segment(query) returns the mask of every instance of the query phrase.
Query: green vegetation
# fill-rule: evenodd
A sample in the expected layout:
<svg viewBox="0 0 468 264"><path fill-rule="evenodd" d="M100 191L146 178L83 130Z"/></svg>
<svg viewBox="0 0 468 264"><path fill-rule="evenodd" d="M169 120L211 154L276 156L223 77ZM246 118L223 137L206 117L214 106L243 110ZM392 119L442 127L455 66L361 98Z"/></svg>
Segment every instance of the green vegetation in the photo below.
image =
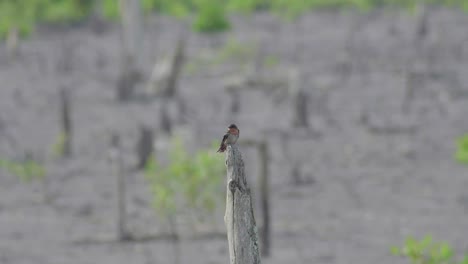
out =
<svg viewBox="0 0 468 264"><path fill-rule="evenodd" d="M224 162L223 155L217 155L213 149L216 149L215 145L209 150L201 150L193 154L188 153L180 139L174 138L172 141L168 164L164 166L158 163L154 156L150 157L145 168L145 176L149 183L153 197L153 206L158 213L170 220L174 218L177 213L191 211L192 215L196 215L197 219L202 219L214 211L219 202L223 200L223 189L222 184L224 177Z"/></svg>
<svg viewBox="0 0 468 264"><path fill-rule="evenodd" d="M270 68L278 65L280 60L279 59L277 56L271 55L267 55L269 56L266 56L263 63L266 67Z"/></svg>
<svg viewBox="0 0 468 264"><path fill-rule="evenodd" d="M443 5L468 11L468 0L141 0L143 8L146 14L156 12L181 18L185 18L192 14L196 16L193 25L194 30L201 32L218 32L230 28L225 12L250 13L257 11L269 11L284 17L291 19L311 10L325 8L329 9L344 8L367 11L373 8L385 6L404 8L413 10L419 1L434 4ZM94 6L100 1L88 0L0 0L0 39L5 37L11 29L18 29L23 36L33 31L37 23L51 22L56 23L70 23L85 19L94 13L97 8L101 9L101 13L108 19L117 19L119 15L119 0L102 0L102 6Z"/></svg>
<svg viewBox="0 0 468 264"><path fill-rule="evenodd" d="M221 49L217 52L216 56L212 62L217 65L223 63L227 61L233 61L242 64L249 62L256 53L257 48L253 43L248 43L244 44L233 38L230 38Z"/></svg>
<svg viewBox="0 0 468 264"><path fill-rule="evenodd" d="M65 146L67 139L67 133L61 132L58 136L55 143L52 146L52 155L54 158L58 158L64 156L65 152Z"/></svg>
<svg viewBox="0 0 468 264"><path fill-rule="evenodd" d="M10 174L15 175L25 182L29 182L35 179L43 179L45 175L45 170L44 166L31 159L24 161L20 162L2 159L0 159L0 169L4 169L10 173Z"/></svg>
<svg viewBox="0 0 468 264"><path fill-rule="evenodd" d="M458 261L454 260L454 251L448 243L444 242L434 242L429 234L423 239L419 241L411 237L407 238L403 247L392 247L391 251L393 255L405 257L409 259L410 263L415 264L468 264L468 254L466 254L462 261Z"/></svg>
<svg viewBox="0 0 468 264"><path fill-rule="evenodd" d="M194 74L199 71L204 70L209 70L220 65L229 61L237 64L243 67L252 62L252 58L254 57L257 50L256 44L248 43L242 43L237 40L233 38L229 38L223 46L212 55L211 56L207 56L203 54L197 57L186 63L185 67L185 71L190 74ZM273 66L272 64L267 66ZM266 65L267 61L264 62Z"/></svg>
<svg viewBox="0 0 468 264"><path fill-rule="evenodd" d="M456 143L457 145L457 149L455 155L455 159L459 162L464 164L468 164L468 134L465 134L465 135L457 139Z"/></svg>
<svg viewBox="0 0 468 264"><path fill-rule="evenodd" d="M91 11L93 0L0 0L0 38L3 38L12 28L17 28L23 36L34 30L35 25L39 22L49 22L53 23L66 22L73 22L85 18Z"/></svg>
<svg viewBox="0 0 468 264"><path fill-rule="evenodd" d="M226 18L225 9L222 1L216 0L198 0L197 3L198 14L193 24L193 29L198 32L202 32L211 33L221 32L226 30L230 27L229 23Z"/></svg>

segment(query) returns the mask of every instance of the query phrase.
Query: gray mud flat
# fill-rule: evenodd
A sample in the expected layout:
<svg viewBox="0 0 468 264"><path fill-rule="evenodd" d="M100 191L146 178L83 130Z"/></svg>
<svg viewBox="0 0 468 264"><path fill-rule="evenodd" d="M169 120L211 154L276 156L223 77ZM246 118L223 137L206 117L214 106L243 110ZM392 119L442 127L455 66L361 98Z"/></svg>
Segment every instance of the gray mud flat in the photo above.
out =
<svg viewBox="0 0 468 264"><path fill-rule="evenodd" d="M233 17L233 30L212 40L191 32L187 44L188 62L193 61L205 51L232 38L243 43L262 41L265 53L277 57L280 65L264 69L266 75L275 68L292 66L300 69L303 87L309 96L309 123L319 137L300 136L302 132L292 127L292 101L288 98L275 102L273 97L261 91L243 91L240 95L240 108L235 118L230 112L230 98L223 85L232 67L229 61L208 71L181 74L180 91L190 117L186 125L175 129L192 132L197 138L193 147L207 147L212 140L219 138L228 124L234 122L241 128L243 138L252 138L274 128L292 135L282 146L278 134L269 134L271 161L272 256L262 263L334 264L365 263L395 264L407 262L389 254L389 246L401 244L407 235L419 237L428 234L453 244L458 252L467 251L468 213L468 168L454 163L455 138L468 131L468 16L457 11L439 9L430 11L428 33L420 44L415 44L416 16L382 10L360 15L350 12L324 12L307 14L295 23L287 23L268 15L260 14L250 18ZM99 36L86 27L63 31L41 28L39 33L22 42L17 60L7 60L5 44L0 44L0 158L19 158L27 151L41 157L46 164L49 202L44 202L41 182L23 184L13 175L0 171L0 264L174 263L172 245L165 239L115 243L115 184L107 158L109 131L118 131L121 137L127 167L135 164L134 148L140 123L158 129L161 100L135 100L120 104L115 101L115 84L119 70L121 50L117 26L112 26ZM142 174L131 172L127 178L128 228L136 235L153 235L166 231L150 205L150 193ZM171 53L182 25L163 16L147 20L145 50L145 76L149 75L153 62ZM224 263L228 261L227 240L220 235L209 238L183 239L181 247L180 263ZM50 159L51 149L60 132L58 90L63 84L72 90L73 156L68 159ZM72 72L62 74L56 70L63 42L74 43ZM409 70L420 80L409 109L402 110ZM243 148L248 176L255 191L255 176L258 170L256 152ZM220 210L216 228L220 232L225 231ZM293 164L298 164L297 175L292 177ZM188 229L181 219L181 229ZM136 89L143 94L144 86Z"/></svg>

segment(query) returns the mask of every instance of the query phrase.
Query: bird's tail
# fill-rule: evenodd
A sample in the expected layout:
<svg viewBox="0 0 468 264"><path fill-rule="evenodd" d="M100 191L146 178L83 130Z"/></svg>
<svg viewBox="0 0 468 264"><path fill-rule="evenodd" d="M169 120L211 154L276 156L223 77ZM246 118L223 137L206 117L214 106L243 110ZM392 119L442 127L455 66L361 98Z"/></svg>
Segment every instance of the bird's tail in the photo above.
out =
<svg viewBox="0 0 468 264"><path fill-rule="evenodd" d="M221 145L217 151L217 153L221 153L225 151L226 149L226 145L225 144L221 144Z"/></svg>

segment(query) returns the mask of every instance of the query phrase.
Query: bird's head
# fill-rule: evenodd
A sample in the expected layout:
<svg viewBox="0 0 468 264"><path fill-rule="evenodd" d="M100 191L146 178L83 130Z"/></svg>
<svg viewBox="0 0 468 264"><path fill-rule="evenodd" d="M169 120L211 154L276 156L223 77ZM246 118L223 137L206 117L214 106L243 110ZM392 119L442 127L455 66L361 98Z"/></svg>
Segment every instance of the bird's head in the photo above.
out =
<svg viewBox="0 0 468 264"><path fill-rule="evenodd" d="M228 131L227 132L234 135L239 135L239 130L235 124L231 124L228 128Z"/></svg>

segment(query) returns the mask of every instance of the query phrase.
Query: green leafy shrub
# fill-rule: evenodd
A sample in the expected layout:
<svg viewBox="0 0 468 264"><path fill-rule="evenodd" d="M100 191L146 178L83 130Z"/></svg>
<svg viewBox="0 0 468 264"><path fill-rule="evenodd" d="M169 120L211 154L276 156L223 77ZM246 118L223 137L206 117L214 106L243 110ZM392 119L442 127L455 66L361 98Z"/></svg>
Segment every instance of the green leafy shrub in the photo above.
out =
<svg viewBox="0 0 468 264"><path fill-rule="evenodd" d="M118 19L120 15L119 6L119 1L113 0L102 0L102 12L104 16L105 17L112 20Z"/></svg>
<svg viewBox="0 0 468 264"><path fill-rule="evenodd" d="M448 243L444 242L434 242L431 236L429 235L419 241L411 237L407 238L403 247L392 247L391 251L393 255L405 257L409 259L410 263L415 264L457 264L455 263L464 264L468 264L468 254L458 263L454 258L454 251Z"/></svg>
<svg viewBox="0 0 468 264"><path fill-rule="evenodd" d="M43 179L45 176L45 170L44 166L31 159L22 162L18 162L4 159L0 159L0 169L4 169L9 172L9 173L18 177L23 181L28 182L34 179Z"/></svg>
<svg viewBox="0 0 468 264"><path fill-rule="evenodd" d="M193 29L198 32L211 33L221 32L226 30L230 28L230 25L226 17L226 14L224 6L222 2L218 0L197 0L197 9L198 13L193 24Z"/></svg>
<svg viewBox="0 0 468 264"><path fill-rule="evenodd" d="M236 0L232 1L232 0L228 2L227 7L228 10L231 11L250 14L255 11L267 9L270 5L270 0Z"/></svg>
<svg viewBox="0 0 468 264"><path fill-rule="evenodd" d="M441 5L468 11L468 1L464 0L141 0L142 6L145 13L157 12L163 14L184 18L191 14L197 15L193 24L194 30L201 32L219 32L229 29L226 11L249 13L261 10L266 10L278 14L283 17L292 19L304 13L315 9L332 8L349 8L361 10L369 10L376 7L389 6L414 10L418 3L425 2L430 4ZM3 39L12 28L18 29L23 36L33 31L37 23L49 22L56 23L65 23L78 21L87 18L94 10L95 0L0 0L0 39ZM110 19L119 19L119 0L102 0L103 15Z"/></svg>
<svg viewBox="0 0 468 264"><path fill-rule="evenodd" d="M459 162L464 164L468 164L468 134L467 134L463 136L459 138L458 138L456 142L457 148L455 155L455 159Z"/></svg>
<svg viewBox="0 0 468 264"><path fill-rule="evenodd" d="M84 18L90 14L93 6L93 0L0 0L0 38L4 38L9 31L13 28L17 28L23 36L28 34L33 31L37 23L46 22L59 23L76 21Z"/></svg>
<svg viewBox="0 0 468 264"><path fill-rule="evenodd" d="M263 64L267 67L273 67L279 64L279 60L280 61L278 57L273 55L269 55L265 57Z"/></svg>
<svg viewBox="0 0 468 264"><path fill-rule="evenodd" d="M160 215L170 217L183 210L192 209L201 218L214 211L218 202L222 199L222 189L221 184L224 178L224 164L223 155L218 155L212 150L200 150L190 156L180 139L174 138L171 144L171 150L169 154L169 163L164 166L158 163L154 156L150 157L145 168L145 175L150 185L151 192L153 196L153 206Z"/></svg>
<svg viewBox="0 0 468 264"><path fill-rule="evenodd" d="M16 2L10 1L0 0L0 38L3 39L8 33L8 32L14 28L18 29L22 36L29 34L34 28L37 17L37 11L36 13L37 4L28 4L23 0L19 0Z"/></svg>
<svg viewBox="0 0 468 264"><path fill-rule="evenodd" d="M69 0L46 0L48 1L41 0L44 1L42 8L43 12L38 18L42 21L53 22L72 22L80 20L89 15L92 8L92 2L88 0L87 1Z"/></svg>

